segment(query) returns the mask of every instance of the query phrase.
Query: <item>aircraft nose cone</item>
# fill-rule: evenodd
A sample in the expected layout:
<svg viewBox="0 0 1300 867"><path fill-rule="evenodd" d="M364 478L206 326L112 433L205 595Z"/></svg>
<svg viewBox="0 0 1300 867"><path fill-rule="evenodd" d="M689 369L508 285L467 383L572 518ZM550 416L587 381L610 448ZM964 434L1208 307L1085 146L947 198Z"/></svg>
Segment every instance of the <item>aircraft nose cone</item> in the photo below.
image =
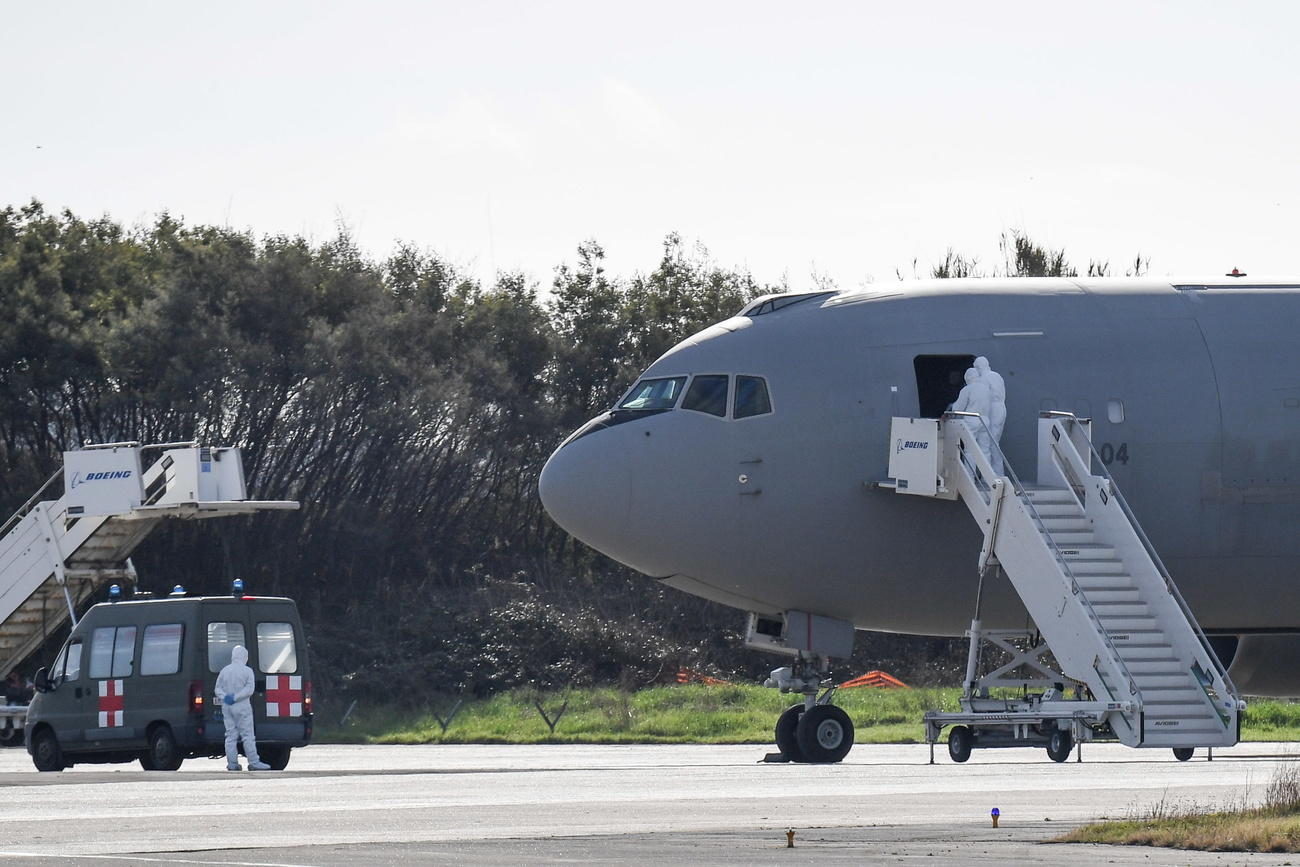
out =
<svg viewBox="0 0 1300 867"><path fill-rule="evenodd" d="M569 442L557 450L546 463L539 478L539 493L544 507L553 520L575 538L615 558L629 531L631 504L631 472L622 438L614 431L599 431Z"/></svg>

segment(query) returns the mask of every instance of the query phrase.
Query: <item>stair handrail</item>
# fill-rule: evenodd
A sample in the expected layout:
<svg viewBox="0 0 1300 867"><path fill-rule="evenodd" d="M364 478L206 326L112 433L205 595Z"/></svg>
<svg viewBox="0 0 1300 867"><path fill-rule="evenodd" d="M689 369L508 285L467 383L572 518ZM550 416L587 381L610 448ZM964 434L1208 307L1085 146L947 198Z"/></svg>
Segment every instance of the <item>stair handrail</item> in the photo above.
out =
<svg viewBox="0 0 1300 867"><path fill-rule="evenodd" d="M1141 692L1136 682L1087 596L1083 591L1072 571L1028 494L982 416L977 413L957 411L948 411L943 416L945 420L962 421L960 426L968 434L969 430L963 420L969 418L977 419L988 435L988 441L1001 459L1004 472L1018 498L1027 508L1043 539L1047 542L1059 567L1068 580L1070 593L1082 601L1083 607L1094 626L1094 631L1102 640L1109 651L1111 658L1127 681L1130 694L1138 704L1142 704ZM984 458L982 449L972 435L974 451ZM990 463L988 469L992 474L992 468Z"/></svg>
<svg viewBox="0 0 1300 867"><path fill-rule="evenodd" d="M42 496L51 485L63 475L63 467L59 467L51 477L0 527L0 538L8 533L17 523L23 519L40 500Z"/></svg>
<svg viewBox="0 0 1300 867"><path fill-rule="evenodd" d="M1179 590L1173 578L1122 492L1121 488L1110 473L1100 454L1093 445L1090 437L1085 437L1098 475L1107 482L1110 494L1120 507L1133 528L1137 537L1161 576L1168 592L1180 609L1233 699L1240 701L1240 695L1225 666L1214 651L1195 616ZM1069 424L1077 424L1080 420L1074 412L1051 411L1043 413L1044 417L1056 417Z"/></svg>

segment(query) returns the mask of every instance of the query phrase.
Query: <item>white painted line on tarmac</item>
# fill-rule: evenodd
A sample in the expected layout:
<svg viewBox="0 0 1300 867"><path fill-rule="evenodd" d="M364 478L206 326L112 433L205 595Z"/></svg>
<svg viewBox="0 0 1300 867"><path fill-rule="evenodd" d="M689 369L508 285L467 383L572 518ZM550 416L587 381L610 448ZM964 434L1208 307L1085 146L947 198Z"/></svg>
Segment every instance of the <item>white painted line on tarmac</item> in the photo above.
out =
<svg viewBox="0 0 1300 867"><path fill-rule="evenodd" d="M104 855L86 854L63 854L10 851L0 851L0 858L16 857L57 859L64 861L71 859L95 859L172 864L225 865L229 867L313 867L309 864L278 862L259 862L199 860L174 858L146 857L135 854Z"/></svg>

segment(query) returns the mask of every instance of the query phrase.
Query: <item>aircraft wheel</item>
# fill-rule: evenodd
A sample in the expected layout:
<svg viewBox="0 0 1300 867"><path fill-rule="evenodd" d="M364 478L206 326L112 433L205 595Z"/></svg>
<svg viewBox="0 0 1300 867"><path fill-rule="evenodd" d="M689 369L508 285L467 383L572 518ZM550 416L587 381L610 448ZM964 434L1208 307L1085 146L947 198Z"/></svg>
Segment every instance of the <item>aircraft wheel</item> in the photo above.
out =
<svg viewBox="0 0 1300 867"><path fill-rule="evenodd" d="M274 770L279 771L285 769L290 759L291 747L287 746L270 745L259 748L259 757Z"/></svg>
<svg viewBox="0 0 1300 867"><path fill-rule="evenodd" d="M1180 762L1185 762L1189 760L1193 757L1195 750L1191 747L1179 747L1172 750L1174 757Z"/></svg>
<svg viewBox="0 0 1300 867"><path fill-rule="evenodd" d="M835 763L841 761L852 749L854 738L854 727L846 712L834 705L817 705L804 713L798 721L796 733L799 746L809 763Z"/></svg>
<svg viewBox="0 0 1300 867"><path fill-rule="evenodd" d="M948 741L948 749L950 757L954 762L963 763L970 759L973 743L973 734L970 728L964 725L957 725L950 730Z"/></svg>
<svg viewBox="0 0 1300 867"><path fill-rule="evenodd" d="M38 771L47 772L55 772L63 770L65 766L63 759L61 748L55 735L50 729L46 728L41 730L33 736L32 751L33 761Z"/></svg>
<svg viewBox="0 0 1300 867"><path fill-rule="evenodd" d="M797 736L797 729L799 722L805 711L805 705L801 702L790 707L783 712L778 719L775 729L775 739L779 750L792 762L803 763L808 761L800 747Z"/></svg>
<svg viewBox="0 0 1300 867"><path fill-rule="evenodd" d="M145 770L175 771L182 765L183 758L170 728L165 724L160 724L150 733L148 751L140 759L141 763Z"/></svg>
<svg viewBox="0 0 1300 867"><path fill-rule="evenodd" d="M1049 736L1047 748L1048 756L1054 761L1059 763L1064 762L1068 759L1073 747L1073 738L1070 730L1056 729Z"/></svg>

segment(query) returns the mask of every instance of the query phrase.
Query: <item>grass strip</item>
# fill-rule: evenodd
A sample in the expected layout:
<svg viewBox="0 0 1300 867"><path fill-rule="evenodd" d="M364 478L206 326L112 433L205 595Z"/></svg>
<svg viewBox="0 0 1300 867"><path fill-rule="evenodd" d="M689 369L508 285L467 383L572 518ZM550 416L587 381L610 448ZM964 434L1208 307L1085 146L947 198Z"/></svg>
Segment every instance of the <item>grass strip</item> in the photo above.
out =
<svg viewBox="0 0 1300 867"><path fill-rule="evenodd" d="M1081 827L1059 838L1054 842L1139 845L1208 851L1281 853L1300 851L1300 814L1279 815L1266 808L1252 810L1183 815L1160 819L1141 819L1106 822Z"/></svg>
<svg viewBox="0 0 1300 867"><path fill-rule="evenodd" d="M426 744L431 743L771 743L776 716L797 699L760 686L687 684L650 687L631 693L612 688L577 689L565 692L511 691L479 700L467 700L444 732L434 712L447 716L457 698L435 695L421 708L359 705L344 726L322 702L314 740L324 743ZM857 743L923 743L924 735L921 719L926 709L957 710L960 690L953 688L917 689L860 689L838 691L835 700L853 719ZM1300 741L1300 705L1271 700L1250 704L1243 726L1243 740ZM553 720L565 700L569 704L552 733L533 703L538 701Z"/></svg>

